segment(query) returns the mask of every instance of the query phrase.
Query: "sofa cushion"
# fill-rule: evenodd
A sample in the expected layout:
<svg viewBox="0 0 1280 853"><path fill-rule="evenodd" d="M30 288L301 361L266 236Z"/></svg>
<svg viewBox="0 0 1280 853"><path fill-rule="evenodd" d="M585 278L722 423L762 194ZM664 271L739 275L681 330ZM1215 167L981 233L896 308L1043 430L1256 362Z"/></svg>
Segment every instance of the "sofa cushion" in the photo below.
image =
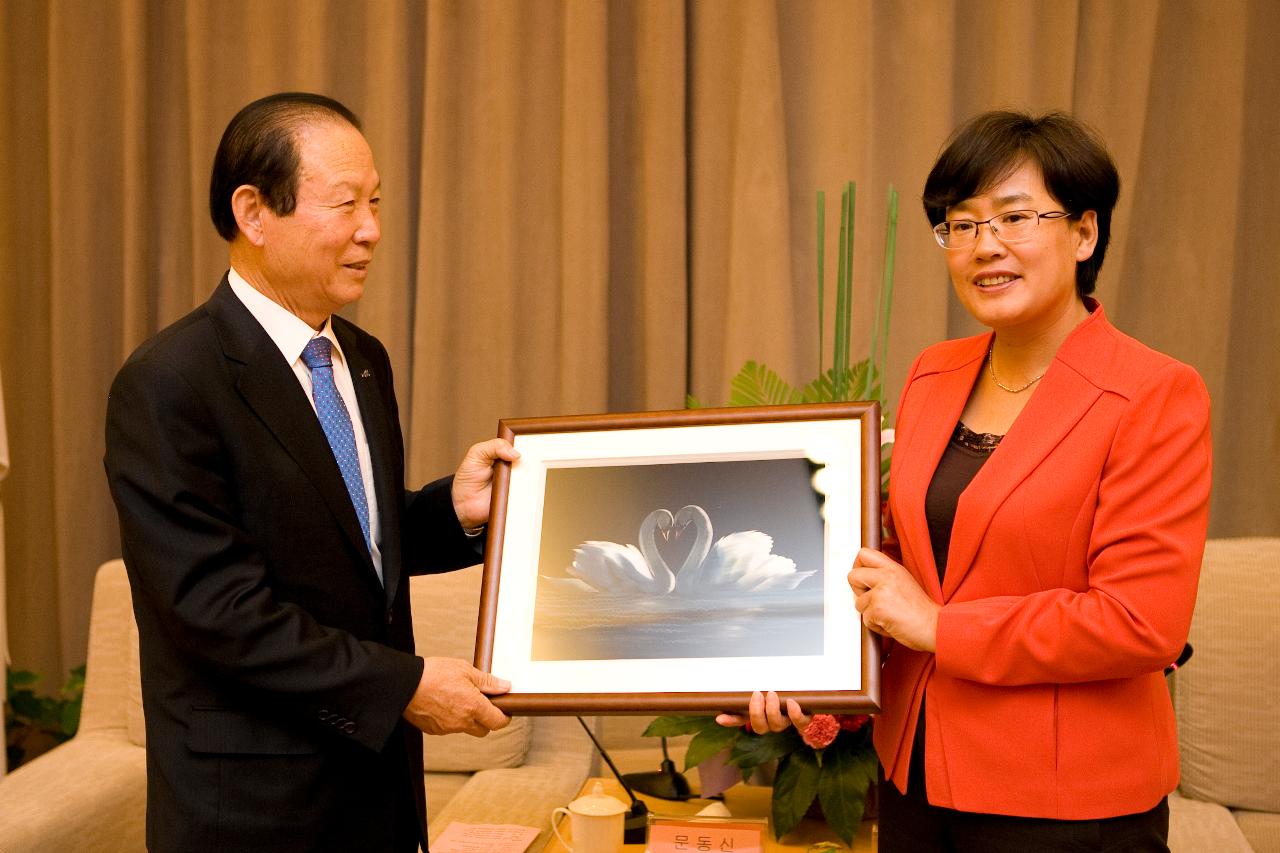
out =
<svg viewBox="0 0 1280 853"><path fill-rule="evenodd" d="M1170 853L1254 853L1229 810L1220 805L1182 797L1175 792L1169 796L1170 815L1168 845Z"/></svg>
<svg viewBox="0 0 1280 853"><path fill-rule="evenodd" d="M424 738L424 769L429 772L473 772L478 770L517 767L524 762L530 743L530 720L525 717L515 717L507 727L481 738L459 733Z"/></svg>
<svg viewBox="0 0 1280 853"><path fill-rule="evenodd" d="M453 657L473 661L478 616L482 566L474 566L459 571L414 577L410 583L416 651L419 655ZM460 772L515 767L523 763L530 745L531 727L529 719L517 717L505 728L480 739L461 734L424 738L424 762L427 771Z"/></svg>
<svg viewBox="0 0 1280 853"><path fill-rule="evenodd" d="M1241 810L1233 813L1240 829L1255 853L1280 853L1280 813Z"/></svg>
<svg viewBox="0 0 1280 853"><path fill-rule="evenodd" d="M1275 756L1280 755L1280 726L1275 725L1275 708L1280 699L1280 619L1280 539L1216 539L1207 542L1190 636L1195 656L1173 677L1173 696L1179 731L1182 776L1180 790L1188 797L1232 807L1268 812L1280 812L1280 774L1275 773Z"/></svg>

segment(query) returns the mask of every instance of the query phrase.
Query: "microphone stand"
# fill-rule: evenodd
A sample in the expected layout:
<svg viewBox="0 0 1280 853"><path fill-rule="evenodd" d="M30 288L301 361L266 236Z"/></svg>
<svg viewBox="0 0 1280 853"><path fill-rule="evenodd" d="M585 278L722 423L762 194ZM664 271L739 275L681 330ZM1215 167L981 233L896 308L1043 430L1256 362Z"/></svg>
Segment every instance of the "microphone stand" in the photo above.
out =
<svg viewBox="0 0 1280 853"><path fill-rule="evenodd" d="M580 715L576 718L613 774L629 797L631 805L624 821L624 844L641 844L646 842L648 816L648 809L645 803L637 798L605 750Z"/></svg>

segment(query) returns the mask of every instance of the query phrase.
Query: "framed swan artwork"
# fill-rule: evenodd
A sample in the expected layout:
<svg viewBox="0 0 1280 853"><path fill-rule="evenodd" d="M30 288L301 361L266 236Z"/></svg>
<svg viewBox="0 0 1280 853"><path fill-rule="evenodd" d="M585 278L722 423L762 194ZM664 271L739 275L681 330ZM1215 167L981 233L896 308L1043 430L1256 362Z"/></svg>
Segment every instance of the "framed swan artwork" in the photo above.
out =
<svg viewBox="0 0 1280 853"><path fill-rule="evenodd" d="M798 699L807 711L879 711L879 644L858 619L846 577L858 548L880 546L880 415L875 401L504 420L498 430L521 454L517 462L497 465L487 540L475 659L476 667L510 680L513 689L494 703L512 714L696 713L746 709L752 689L771 689Z"/></svg>

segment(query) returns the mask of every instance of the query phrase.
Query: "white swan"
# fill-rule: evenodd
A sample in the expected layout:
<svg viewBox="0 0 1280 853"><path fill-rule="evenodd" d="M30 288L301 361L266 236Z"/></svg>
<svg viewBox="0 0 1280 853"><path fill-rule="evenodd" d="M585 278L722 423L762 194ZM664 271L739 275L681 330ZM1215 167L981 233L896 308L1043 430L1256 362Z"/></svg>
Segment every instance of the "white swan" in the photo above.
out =
<svg viewBox="0 0 1280 853"><path fill-rule="evenodd" d="M793 560L772 553L773 538L763 532L752 530L730 533L712 544L713 530L709 516L699 505L686 505L674 515L666 509L655 509L645 517L638 531L639 546L596 540L585 541L574 550L574 559L568 570L569 578L544 577L552 586L585 592L632 593L660 596L676 593L687 596L726 591L738 592L794 589L815 571L797 571ZM692 526L697 537L678 571L672 571L657 549L656 537L659 533L666 539L680 535Z"/></svg>
<svg viewBox="0 0 1280 853"><path fill-rule="evenodd" d="M626 592L633 591L662 595L670 593L676 585L675 575L661 558L656 546L655 536L658 531L666 537L673 528L673 516L667 509L657 509L647 515L639 529L640 548L607 541L592 540L584 542L574 549L574 560L568 571L578 582L579 588L610 592Z"/></svg>
<svg viewBox="0 0 1280 853"><path fill-rule="evenodd" d="M797 572L794 560L772 553L773 538L763 532L752 530L728 534L709 546L712 536L712 526L708 514L698 505L684 506L674 517L673 523L680 526L695 525L699 533L694 548L676 578L675 592L684 594L714 592L725 590L740 591L791 590L816 572L812 571Z"/></svg>

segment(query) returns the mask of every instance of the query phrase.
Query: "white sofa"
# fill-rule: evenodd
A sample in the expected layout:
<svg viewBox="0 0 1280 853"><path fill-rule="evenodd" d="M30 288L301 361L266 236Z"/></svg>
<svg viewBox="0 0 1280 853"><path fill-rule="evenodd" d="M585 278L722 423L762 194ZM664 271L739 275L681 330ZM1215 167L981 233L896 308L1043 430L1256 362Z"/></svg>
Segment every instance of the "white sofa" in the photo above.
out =
<svg viewBox="0 0 1280 853"><path fill-rule="evenodd" d="M84 701L80 727L75 737L0 779L0 853L131 853L145 850L145 735L142 723L136 628L124 564L117 559L100 567L94 589ZM550 838L548 818L552 809L574 798L592 765L593 747L573 717L516 718L510 727L481 740L462 735L426 739L426 783L432 840L451 822L516 823L543 829L531 850L540 850ZM411 580L418 653L472 659L481 575L478 566L456 572Z"/></svg>

